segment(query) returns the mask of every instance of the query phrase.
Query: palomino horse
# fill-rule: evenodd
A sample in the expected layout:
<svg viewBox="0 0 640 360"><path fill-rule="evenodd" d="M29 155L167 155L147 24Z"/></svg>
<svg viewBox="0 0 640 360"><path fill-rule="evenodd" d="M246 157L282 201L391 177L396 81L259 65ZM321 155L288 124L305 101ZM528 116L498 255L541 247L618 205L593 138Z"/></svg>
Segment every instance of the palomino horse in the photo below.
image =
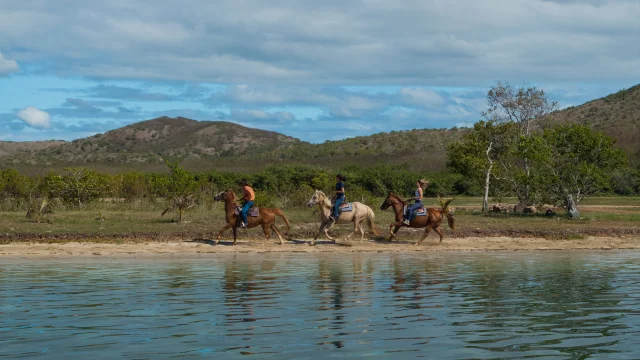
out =
<svg viewBox="0 0 640 360"><path fill-rule="evenodd" d="M282 211L277 208L264 208L260 207L258 213L257 217L248 216L248 222L247 227L250 228L261 226L268 241L270 238L270 229L276 233L280 240L280 244L284 243L283 239L280 232L275 225L276 216L280 216L284 221L288 229L288 233L290 233L290 223ZM239 225L238 218L240 216L235 214L236 208L236 196L234 192L230 190L222 192L213 198L217 201L224 201L227 224L220 230L216 239L215 244L219 242L223 232L232 227L234 242L233 240L233 245L235 245L237 240L237 229Z"/></svg>
<svg viewBox="0 0 640 360"><path fill-rule="evenodd" d="M445 202L441 201L441 209L429 208L426 209L427 213L423 216L414 216L407 227L418 228L426 228L423 237L414 245L420 245L423 240L427 237L431 229L440 235L440 244L444 235L440 226L444 216L447 217L449 228L454 229L454 217L450 212L449 205L454 199L450 199ZM389 191L389 194L380 208L383 211L392 206L395 213L395 218L396 222L391 224L389 229L390 233L389 242L391 241L401 226L407 226L403 224L403 213L407 203L398 196Z"/></svg>
<svg viewBox="0 0 640 360"><path fill-rule="evenodd" d="M354 231L347 236L347 240L351 238L356 232L360 231L361 235L360 242L364 239L365 232L362 224L365 219L368 226L375 235L379 235L373 222L375 215L372 209L368 206L359 202L352 202L352 211L346 212L342 212L336 222L338 224L343 224L354 223ZM310 245L314 246L318 237L323 230L327 238L334 242L337 240L328 234L328 230L332 227L333 223L329 225L329 217L331 214L331 202L327 196L320 190L316 190L312 197L307 204L308 208L317 205L319 208L321 224L319 230Z"/></svg>

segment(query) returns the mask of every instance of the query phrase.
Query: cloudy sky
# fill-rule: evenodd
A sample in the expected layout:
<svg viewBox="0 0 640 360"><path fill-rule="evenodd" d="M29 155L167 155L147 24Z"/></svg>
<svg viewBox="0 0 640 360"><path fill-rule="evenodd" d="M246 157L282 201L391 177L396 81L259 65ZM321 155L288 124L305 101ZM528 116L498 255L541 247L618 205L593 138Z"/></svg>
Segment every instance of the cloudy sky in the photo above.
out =
<svg viewBox="0 0 640 360"><path fill-rule="evenodd" d="M315 143L384 131L418 128L447 128L476 122L484 105L486 90L498 80L541 87L564 106L575 105L640 83L640 0L589 0L432 0L410 1L386 0L297 0L172 1L168 0L64 0L0 0L0 140L76 139L161 115L182 116L200 120L226 120L252 127L274 130Z"/></svg>

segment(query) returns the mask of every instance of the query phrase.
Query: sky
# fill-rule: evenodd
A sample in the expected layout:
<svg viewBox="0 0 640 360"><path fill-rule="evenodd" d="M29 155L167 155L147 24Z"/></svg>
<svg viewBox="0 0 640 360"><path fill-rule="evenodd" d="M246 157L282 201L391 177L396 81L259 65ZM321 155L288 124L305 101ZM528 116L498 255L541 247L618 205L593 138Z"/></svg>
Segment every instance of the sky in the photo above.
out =
<svg viewBox="0 0 640 360"><path fill-rule="evenodd" d="M199 120L222 120L282 133L315 143L386 131L469 126L481 118L488 89L498 81L543 89L563 107L573 106L640 83L640 1L634 0L442 0L322 0L243 0L221 1L199 0L114 0L106 1L84 0L0 0L0 140L21 141L81 138L159 116L181 116Z"/></svg>

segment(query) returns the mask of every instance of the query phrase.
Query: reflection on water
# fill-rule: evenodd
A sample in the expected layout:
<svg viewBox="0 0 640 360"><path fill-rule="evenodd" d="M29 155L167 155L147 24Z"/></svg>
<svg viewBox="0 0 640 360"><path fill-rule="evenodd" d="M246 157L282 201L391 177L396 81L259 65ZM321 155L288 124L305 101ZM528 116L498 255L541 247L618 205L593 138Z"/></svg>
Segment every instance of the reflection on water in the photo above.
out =
<svg viewBox="0 0 640 360"><path fill-rule="evenodd" d="M203 259L120 259L0 260L0 358L93 359L122 357L131 359L188 358L292 358L323 359L331 357L474 359L545 358L558 359L640 359L640 252L606 252L539 253L535 252L490 254L419 254L263 255L218 255Z"/></svg>

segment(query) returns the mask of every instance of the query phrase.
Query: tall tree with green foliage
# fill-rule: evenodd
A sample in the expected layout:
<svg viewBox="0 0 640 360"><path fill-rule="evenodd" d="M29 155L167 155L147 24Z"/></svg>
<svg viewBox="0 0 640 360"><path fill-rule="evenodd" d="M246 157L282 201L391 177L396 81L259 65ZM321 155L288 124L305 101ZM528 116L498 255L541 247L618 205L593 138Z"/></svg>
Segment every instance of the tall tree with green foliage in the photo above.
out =
<svg viewBox="0 0 640 360"><path fill-rule="evenodd" d="M579 218L577 204L586 197L596 194L609 186L613 174L627 164L626 154L620 149L615 147L614 140L603 133L592 131L589 127L580 125L557 125L523 139L518 146L519 156L526 156L530 161L532 183L542 194L541 202L562 204L571 218Z"/></svg>
<svg viewBox="0 0 640 360"><path fill-rule="evenodd" d="M184 169L177 161L173 162L165 159L165 163L169 169L170 173L167 185L167 190L170 197L170 205L165 209L161 215L162 216L168 212L175 211L178 213L178 223L183 221L185 211L194 206L195 206L195 198L194 193L197 185L194 177L192 173Z"/></svg>
<svg viewBox="0 0 640 360"><path fill-rule="evenodd" d="M484 186L484 193L482 211L487 212L491 180L499 180L503 178L504 169L496 164L505 163L515 144L515 136L518 129L515 123L499 123L493 119L489 121L480 121L475 124L473 130L464 135L460 141L452 144L448 147L448 161L447 166L475 182L480 186Z"/></svg>
<svg viewBox="0 0 640 360"><path fill-rule="evenodd" d="M542 125L541 120L554 111L558 109L558 103L549 99L544 91L535 87L524 87L516 88L509 84L499 82L487 92L487 100L488 106L482 114L486 119L498 122L516 124L519 130L514 140L518 141L530 137ZM531 172L527 153L520 152L521 158L511 158L507 161L501 162L500 165L504 172L503 176L509 181L520 202L525 205L532 205L536 200L537 194L533 192L530 183Z"/></svg>

